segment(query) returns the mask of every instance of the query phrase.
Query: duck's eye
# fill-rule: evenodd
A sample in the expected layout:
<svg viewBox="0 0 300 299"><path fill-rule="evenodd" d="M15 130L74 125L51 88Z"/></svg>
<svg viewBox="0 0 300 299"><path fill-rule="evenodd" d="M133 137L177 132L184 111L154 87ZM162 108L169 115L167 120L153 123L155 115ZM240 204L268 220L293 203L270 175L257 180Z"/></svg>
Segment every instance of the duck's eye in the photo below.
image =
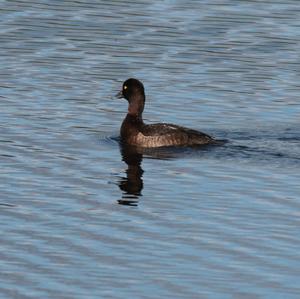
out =
<svg viewBox="0 0 300 299"><path fill-rule="evenodd" d="M128 88L126 85L122 88L125 90Z"/></svg>

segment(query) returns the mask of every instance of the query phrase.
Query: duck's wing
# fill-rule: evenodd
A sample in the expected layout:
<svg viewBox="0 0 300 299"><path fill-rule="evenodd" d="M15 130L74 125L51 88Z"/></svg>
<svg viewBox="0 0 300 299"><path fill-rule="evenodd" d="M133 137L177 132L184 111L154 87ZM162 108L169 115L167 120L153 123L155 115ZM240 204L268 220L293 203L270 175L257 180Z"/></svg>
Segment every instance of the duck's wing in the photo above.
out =
<svg viewBox="0 0 300 299"><path fill-rule="evenodd" d="M155 123L157 124L144 125L141 129L142 133L146 136L155 136L179 134L181 133L183 134L194 135L200 137L208 137L212 138L210 136L206 134L196 130L172 124L164 123Z"/></svg>
<svg viewBox="0 0 300 299"><path fill-rule="evenodd" d="M146 136L159 136L164 135L173 134L179 131L180 130L182 130L182 127L176 125L165 123L158 123L154 124L145 125L141 128L141 132Z"/></svg>
<svg viewBox="0 0 300 299"><path fill-rule="evenodd" d="M176 125L165 123L158 123L156 124L144 125L141 129L142 135L147 139L155 141L158 143L168 145L186 145L207 144L213 142L214 139L208 135L199 131L183 127Z"/></svg>

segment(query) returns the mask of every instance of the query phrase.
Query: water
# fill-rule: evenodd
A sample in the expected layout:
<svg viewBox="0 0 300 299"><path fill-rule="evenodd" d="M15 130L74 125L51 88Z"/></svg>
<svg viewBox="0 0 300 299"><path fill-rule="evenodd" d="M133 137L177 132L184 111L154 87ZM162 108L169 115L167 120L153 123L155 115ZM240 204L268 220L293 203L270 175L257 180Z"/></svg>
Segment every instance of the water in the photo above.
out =
<svg viewBox="0 0 300 299"><path fill-rule="evenodd" d="M298 1L114 1L9 1L0 2L0 64L0 139L1 173L0 224L2 233L0 259L0 298L300 298L299 212L300 208L300 147L299 98L300 10ZM167 121L201 130L227 142L222 146L193 149L165 149L137 152L118 146L118 131L127 109L126 102L113 99L123 81L135 76L144 82L147 96L145 122Z"/></svg>

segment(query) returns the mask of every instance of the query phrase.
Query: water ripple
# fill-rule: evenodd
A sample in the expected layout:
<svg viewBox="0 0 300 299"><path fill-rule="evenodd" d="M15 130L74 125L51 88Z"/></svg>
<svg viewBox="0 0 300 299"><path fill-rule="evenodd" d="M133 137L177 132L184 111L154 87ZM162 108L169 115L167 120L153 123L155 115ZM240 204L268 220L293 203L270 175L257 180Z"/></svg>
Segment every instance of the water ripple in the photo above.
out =
<svg viewBox="0 0 300 299"><path fill-rule="evenodd" d="M1 198L0 207L2 233L0 260L0 298L280 298L299 298L299 169L300 163L299 106L299 4L297 0L279 1L138 1L35 1L11 0L1 2L0 55L1 68L0 81L1 116L0 121ZM119 128L127 109L127 103L112 98L127 77L138 77L145 83L147 98L145 117L146 122L167 121L198 129L228 142L217 147L144 150L124 148L119 144Z"/></svg>

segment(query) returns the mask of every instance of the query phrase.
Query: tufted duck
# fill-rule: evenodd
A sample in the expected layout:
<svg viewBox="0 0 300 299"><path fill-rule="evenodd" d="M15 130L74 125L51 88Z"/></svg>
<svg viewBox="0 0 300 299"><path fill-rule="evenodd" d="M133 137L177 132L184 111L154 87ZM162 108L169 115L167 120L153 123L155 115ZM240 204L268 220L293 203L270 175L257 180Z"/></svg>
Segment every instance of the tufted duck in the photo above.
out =
<svg viewBox="0 0 300 299"><path fill-rule="evenodd" d="M120 132L122 141L126 144L137 146L150 148L151 147L176 146L187 146L212 144L217 141L208 135L198 131L191 129L171 124L163 123L152 124L148 125L143 122L142 115L145 103L145 93L143 84L137 79L130 78L124 82L121 90L118 95L119 98L125 98L128 102L128 113L122 124Z"/></svg>

